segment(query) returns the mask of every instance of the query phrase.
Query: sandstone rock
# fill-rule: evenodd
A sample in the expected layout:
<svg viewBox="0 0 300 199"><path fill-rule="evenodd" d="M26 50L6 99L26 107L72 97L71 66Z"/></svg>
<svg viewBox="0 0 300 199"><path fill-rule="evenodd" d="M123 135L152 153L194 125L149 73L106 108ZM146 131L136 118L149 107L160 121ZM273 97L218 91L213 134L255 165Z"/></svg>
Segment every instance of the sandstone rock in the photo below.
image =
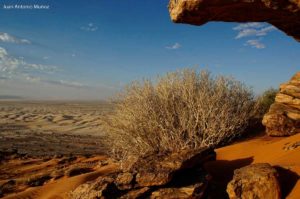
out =
<svg viewBox="0 0 300 199"><path fill-rule="evenodd" d="M205 148L198 150L183 150L179 152L175 153L170 153L158 154L156 153L152 154L148 154L144 156L139 158L131 167L127 169L132 173L136 173L136 181L140 187L148 186L158 186L166 184L171 181L174 173L180 170L191 168L195 168L202 165L204 161L210 160L214 160L216 156L215 152L211 149L207 148Z"/></svg>
<svg viewBox="0 0 300 199"><path fill-rule="evenodd" d="M268 135L273 136L287 136L299 133L300 129L300 121L296 119L300 113L297 110L295 111L290 107L286 105L275 102L270 108L269 112L265 115L262 122L266 127L266 131Z"/></svg>
<svg viewBox="0 0 300 199"><path fill-rule="evenodd" d="M93 189L91 184L86 183L84 184L83 184L78 187L73 191L68 194L70 198L77 199L85 199L83 198L90 199L96 199L101 197L101 193L97 190Z"/></svg>
<svg viewBox="0 0 300 199"><path fill-rule="evenodd" d="M289 104L291 106L295 107L300 106L300 98L297 98L293 96L286 94L280 92L280 93L277 94L275 100L276 102L285 104Z"/></svg>
<svg viewBox="0 0 300 199"><path fill-rule="evenodd" d="M100 177L95 181L94 181L83 184L78 187L73 191L69 193L70 198L75 199L91 199L108 198L112 198L118 196L118 191L114 183L114 179L115 177L116 176L113 175L109 176Z"/></svg>
<svg viewBox="0 0 300 199"><path fill-rule="evenodd" d="M291 96L295 97L296 98L300 98L300 83L299 85L295 85L286 83L287 84L281 84L280 87L281 93Z"/></svg>
<svg viewBox="0 0 300 199"><path fill-rule="evenodd" d="M263 123L266 127L267 134L271 136L287 136L295 134L300 132L300 72L298 72L289 82L281 85L279 93L276 95L275 102L270 108L268 113L263 117Z"/></svg>
<svg viewBox="0 0 300 199"><path fill-rule="evenodd" d="M138 198L164 198L201 198L204 194L209 184L210 178L207 172L202 167L203 163L208 160L214 160L216 155L212 149L205 148L197 150L183 150L179 152L173 153L168 152L164 153L151 153L139 158L130 158L130 160L135 160L135 162L126 164L130 168L125 168L121 173L114 173L104 177L100 177L95 181L81 185L70 193L70 198L78 199L115 198L131 199Z"/></svg>
<svg viewBox="0 0 300 199"><path fill-rule="evenodd" d="M164 185L171 181L172 177L172 170L157 170L159 171L154 171L150 172L148 171L144 172L144 171L137 174L136 176L136 180L139 186L143 187L146 186L157 186Z"/></svg>
<svg viewBox="0 0 300 199"><path fill-rule="evenodd" d="M149 198L154 199L163 199L161 198L170 199L179 199L196 198L200 199L203 198L206 187L202 182L201 184L197 184L186 187L174 188L163 188L159 189L156 191L152 192L151 197Z"/></svg>
<svg viewBox="0 0 300 199"><path fill-rule="evenodd" d="M276 170L270 165L266 163L260 163L258 164L250 165L234 171L233 180L228 183L227 190L230 199L281 199L281 193L280 186L278 180L278 174Z"/></svg>
<svg viewBox="0 0 300 199"><path fill-rule="evenodd" d="M224 1L220 0L170 0L169 8L170 15L172 20L177 23L186 23L196 25L201 25L211 21L241 22L267 22L275 26L283 31L287 34L293 36L296 40L300 41L300 4L299 0L289 0L291 1L283 0L228 0Z"/></svg>
<svg viewBox="0 0 300 199"><path fill-rule="evenodd" d="M121 196L121 199L132 199L145 198L145 197L148 193L150 190L150 188L148 187L143 187L143 188L132 190L125 194L126 195Z"/></svg>
<svg viewBox="0 0 300 199"><path fill-rule="evenodd" d="M115 183L118 188L118 189L122 190L131 189L133 186L133 181L134 177L132 173L128 173L129 172L125 173L120 173L117 177L115 181Z"/></svg>

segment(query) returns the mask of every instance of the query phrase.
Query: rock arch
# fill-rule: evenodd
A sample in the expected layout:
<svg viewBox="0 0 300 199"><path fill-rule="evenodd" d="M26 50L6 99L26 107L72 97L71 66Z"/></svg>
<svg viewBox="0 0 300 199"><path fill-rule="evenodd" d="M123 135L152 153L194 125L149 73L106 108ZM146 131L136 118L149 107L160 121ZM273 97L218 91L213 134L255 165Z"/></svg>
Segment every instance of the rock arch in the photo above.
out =
<svg viewBox="0 0 300 199"><path fill-rule="evenodd" d="M300 0L170 0L169 5L169 10L172 21L176 23L185 23L195 25L201 25L211 21L238 22L267 22L275 26L300 42Z"/></svg>

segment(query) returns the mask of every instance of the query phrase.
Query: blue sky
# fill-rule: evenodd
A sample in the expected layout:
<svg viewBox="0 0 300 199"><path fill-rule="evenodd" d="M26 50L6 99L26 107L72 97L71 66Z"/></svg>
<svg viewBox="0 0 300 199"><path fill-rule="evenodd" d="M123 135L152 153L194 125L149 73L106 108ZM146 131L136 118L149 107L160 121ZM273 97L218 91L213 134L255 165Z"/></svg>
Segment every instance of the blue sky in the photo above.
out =
<svg viewBox="0 0 300 199"><path fill-rule="evenodd" d="M300 69L300 44L274 27L264 23L248 23L244 24L213 22L200 27L183 24L175 24L171 22L167 8L168 0L88 0L34 0L1 0L0 7L0 95L10 95L19 96L29 99L104 99L111 96L125 85L133 80L139 80L143 78L152 78L160 74L186 67L191 67L208 70L215 74L230 75L252 87L257 94L270 87L278 87L280 83L287 81L294 73ZM3 9L4 5L49 5L50 9Z"/></svg>

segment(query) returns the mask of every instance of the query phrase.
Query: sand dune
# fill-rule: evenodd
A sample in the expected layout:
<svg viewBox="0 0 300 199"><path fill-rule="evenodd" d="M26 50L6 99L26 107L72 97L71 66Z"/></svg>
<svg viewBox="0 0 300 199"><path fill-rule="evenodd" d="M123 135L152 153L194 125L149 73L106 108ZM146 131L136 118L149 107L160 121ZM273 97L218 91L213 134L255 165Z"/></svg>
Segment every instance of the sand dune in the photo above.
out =
<svg viewBox="0 0 300 199"><path fill-rule="evenodd" d="M24 159L17 157L11 157L2 164L0 166L0 187L6 184L6 198L66 198L65 194L81 184L91 180L93 180L99 176L107 174L112 171L114 171L118 168L115 163L111 162L104 156L97 156L89 157L77 156L69 157L61 156L63 157L46 159L38 158L30 158ZM15 182L10 187L9 184L11 181Z"/></svg>
<svg viewBox="0 0 300 199"><path fill-rule="evenodd" d="M81 133L93 135L101 133L99 129L101 123L99 119L105 112L111 110L112 107L107 103L103 102L80 102L76 103L56 102L8 102L2 101L0 104L0 123L7 123L16 122L20 124L24 124L28 127L34 129L45 130L49 131L54 130L62 133L83 134ZM84 131L80 130L84 128Z"/></svg>
<svg viewBox="0 0 300 199"><path fill-rule="evenodd" d="M101 118L105 112L113 109L108 103L102 102L44 102L12 102L0 101L0 127L1 133L0 146L0 150L17 150L22 153L34 155L76 154L101 154L103 150L101 143L103 138L103 133L101 130Z"/></svg>
<svg viewBox="0 0 300 199"><path fill-rule="evenodd" d="M110 165L99 168L98 170L97 170L91 173L84 174L77 176L68 178L66 177L62 179L45 185L40 187L32 188L18 194L10 195L12 196L5 197L2 199L53 199L68 198L68 197L67 193L85 182L93 180L100 176L108 174L113 171L116 171L117 167L116 165Z"/></svg>

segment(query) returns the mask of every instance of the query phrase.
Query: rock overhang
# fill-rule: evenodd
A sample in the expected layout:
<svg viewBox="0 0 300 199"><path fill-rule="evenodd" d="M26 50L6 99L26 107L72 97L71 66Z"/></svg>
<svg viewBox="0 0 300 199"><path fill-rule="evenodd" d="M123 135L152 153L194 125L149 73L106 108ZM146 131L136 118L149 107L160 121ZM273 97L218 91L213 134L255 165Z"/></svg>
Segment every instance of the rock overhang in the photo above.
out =
<svg viewBox="0 0 300 199"><path fill-rule="evenodd" d="M202 25L208 22L212 21L235 22L268 22L300 42L300 0L170 0L169 7L170 16L173 22L178 23L184 23L194 25Z"/></svg>

